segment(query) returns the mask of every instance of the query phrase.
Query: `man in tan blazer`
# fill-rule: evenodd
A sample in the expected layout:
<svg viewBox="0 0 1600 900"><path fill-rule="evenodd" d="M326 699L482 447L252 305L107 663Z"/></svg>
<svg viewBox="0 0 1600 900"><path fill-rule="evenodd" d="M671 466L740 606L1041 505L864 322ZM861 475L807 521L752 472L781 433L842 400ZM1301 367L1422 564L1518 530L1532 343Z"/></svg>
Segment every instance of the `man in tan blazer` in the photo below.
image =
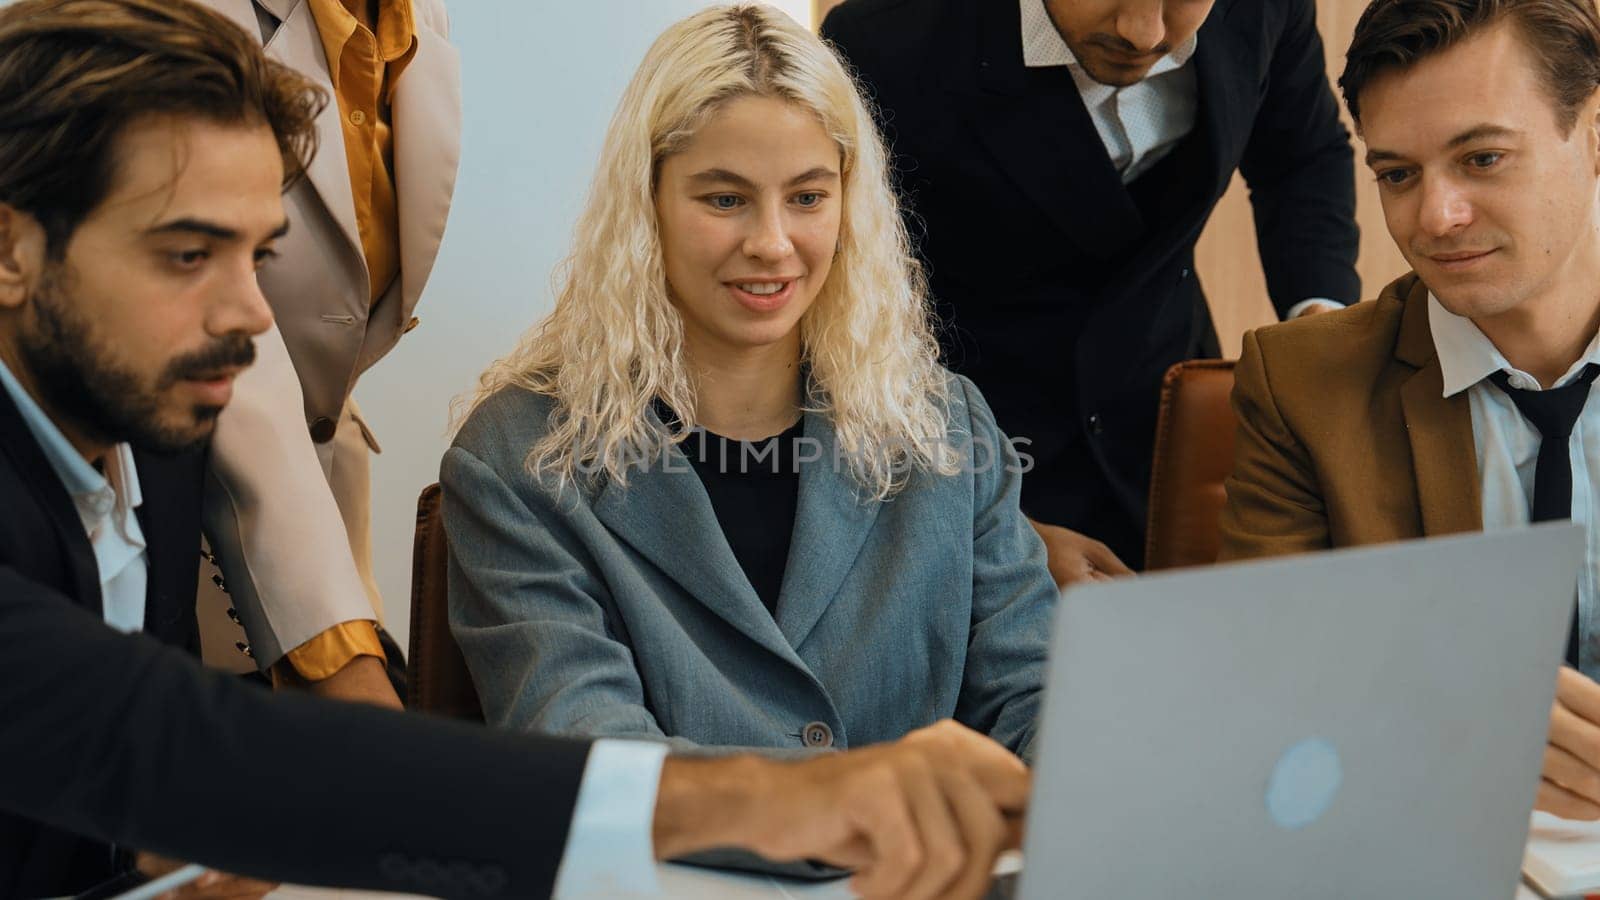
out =
<svg viewBox="0 0 1600 900"><path fill-rule="evenodd" d="M1227 483L1228 501L1222 516L1223 559L1276 555L1481 530L1480 493L1471 418L1466 393L1444 396L1441 367L1429 328L1429 291L1414 273L1387 286L1377 300L1299 323L1293 328L1267 327L1247 334L1235 377L1234 404L1240 420L1234 473Z"/></svg>
<svg viewBox="0 0 1600 900"><path fill-rule="evenodd" d="M1233 397L1240 422L1235 466L1221 523L1223 558L1238 559L1520 525L1532 520L1572 518L1589 526L1589 551L1578 584L1578 616L1553 711L1538 807L1567 817L1600 818L1600 687L1591 678L1600 673L1600 401L1587 396L1600 367L1600 23L1591 0L1376 0L1358 25L1341 85L1367 148L1366 162L1376 176L1389 231L1415 271L1390 285L1376 302L1247 334Z"/></svg>
<svg viewBox="0 0 1600 900"><path fill-rule="evenodd" d="M413 316L443 234L457 170L460 127L459 62L440 0L200 0L261 37L268 55L295 68L323 88L331 100L318 118L319 150L304 179L284 197L292 228L259 276L278 326L258 340L259 363L237 386L235 398L217 425L207 528L256 664L279 680L309 682L322 693L394 703L374 625L382 608L371 573L369 454L380 449L351 396L356 380L418 322Z"/></svg>

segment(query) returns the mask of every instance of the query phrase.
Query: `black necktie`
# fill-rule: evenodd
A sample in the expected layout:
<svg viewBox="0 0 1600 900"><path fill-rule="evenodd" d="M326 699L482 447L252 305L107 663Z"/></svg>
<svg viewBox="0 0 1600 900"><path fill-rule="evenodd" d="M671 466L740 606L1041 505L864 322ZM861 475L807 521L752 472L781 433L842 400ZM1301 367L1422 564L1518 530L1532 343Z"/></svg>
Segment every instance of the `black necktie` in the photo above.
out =
<svg viewBox="0 0 1600 900"><path fill-rule="evenodd" d="M1600 373L1600 365L1590 363L1574 380L1563 386L1543 391L1524 390L1511 386L1508 374L1502 370L1489 376L1491 382L1508 395L1524 418L1539 431L1541 440L1536 462L1533 497L1529 520L1539 522L1571 518L1572 476L1569 445L1571 433L1584 407L1591 385ZM1567 643L1566 663L1574 668L1578 666L1579 630L1576 605Z"/></svg>

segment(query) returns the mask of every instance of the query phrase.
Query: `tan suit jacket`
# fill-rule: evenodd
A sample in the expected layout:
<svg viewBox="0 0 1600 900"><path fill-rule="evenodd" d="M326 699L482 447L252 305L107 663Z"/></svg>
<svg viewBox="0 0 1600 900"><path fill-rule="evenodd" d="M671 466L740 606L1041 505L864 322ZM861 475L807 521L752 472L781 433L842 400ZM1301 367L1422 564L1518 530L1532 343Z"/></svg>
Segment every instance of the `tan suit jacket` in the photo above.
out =
<svg viewBox="0 0 1600 900"><path fill-rule="evenodd" d="M208 495L206 527L259 666L266 667L286 652L338 622L375 616L357 561L366 563L366 523L366 452L378 446L348 400L358 378L414 326L413 312L432 268L444 230L458 167L461 108L458 52L447 42L448 24L442 0L413 0L418 48L392 94L393 170L398 201L401 274L385 295L373 304L359 236L340 119L323 46L307 0L200 0L261 37L268 55L296 69L328 91L330 102L318 119L319 149L305 179L284 196L291 229L278 245L279 259L262 270L260 281L276 317L277 329L258 340L258 362L236 385L235 397L220 420L213 446L213 482Z"/></svg>
<svg viewBox="0 0 1600 900"><path fill-rule="evenodd" d="M1227 501L1221 519L1222 559L1239 559L1383 542L1481 529L1480 485L1467 393L1443 398L1442 377L1428 322L1427 289L1414 274L1390 284L1376 301L1344 310L1266 327L1246 334L1232 401L1239 420L1234 471L1226 483Z"/></svg>

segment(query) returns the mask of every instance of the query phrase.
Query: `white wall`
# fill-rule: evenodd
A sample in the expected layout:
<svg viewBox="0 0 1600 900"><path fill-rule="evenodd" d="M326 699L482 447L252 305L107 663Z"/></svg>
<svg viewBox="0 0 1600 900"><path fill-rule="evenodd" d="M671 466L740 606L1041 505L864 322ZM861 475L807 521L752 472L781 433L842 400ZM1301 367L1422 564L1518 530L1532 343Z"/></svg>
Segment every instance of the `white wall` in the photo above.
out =
<svg viewBox="0 0 1600 900"><path fill-rule="evenodd" d="M423 487L436 480L452 398L469 389L484 366L513 346L518 336L552 307L551 271L568 247L571 226L581 205L606 124L621 92L648 45L666 25L707 5L705 0L449 0L453 41L462 56L464 123L462 158L451 215L436 267L417 310L422 324L362 379L355 395L384 448L373 467L373 534L376 575L385 600L386 625L404 647L409 634L410 568L416 498ZM774 4L808 24L810 0L780 0Z"/></svg>

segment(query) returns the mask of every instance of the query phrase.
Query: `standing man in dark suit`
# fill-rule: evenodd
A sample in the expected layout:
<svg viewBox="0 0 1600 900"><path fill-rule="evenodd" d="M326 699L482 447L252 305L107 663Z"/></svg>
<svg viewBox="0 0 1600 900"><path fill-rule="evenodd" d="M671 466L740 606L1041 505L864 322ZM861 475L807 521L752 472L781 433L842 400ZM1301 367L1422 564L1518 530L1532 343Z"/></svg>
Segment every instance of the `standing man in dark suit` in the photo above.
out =
<svg viewBox="0 0 1600 900"><path fill-rule="evenodd" d="M1007 834L1003 816L1021 814L1029 779L1022 763L992 742L955 725L927 728L891 745L791 764L752 758L669 760L665 745L618 741L582 742L509 734L288 692L277 696L198 665L194 603L207 440L273 316L255 275L288 228L282 193L311 159L313 121L325 97L298 74L265 58L248 33L187 0L22 0L0 9L0 899L71 894L150 861L145 850L256 877L444 896L548 896L557 878L572 893L599 896L653 876L652 861L714 848L743 848L775 860L817 859L859 869L857 886L868 896L979 896ZM267 886L213 874L191 896L259 895ZM215 802L219 785L237 793L232 803Z"/></svg>
<svg viewBox="0 0 1600 900"><path fill-rule="evenodd" d="M829 14L821 30L847 56L880 109L942 322L945 361L980 385L1003 428L1035 462L1023 485L1022 504L1049 547L1052 571L1060 583L1124 573L1141 560L1159 381L1168 366L1218 349L1193 260L1195 242L1237 168L1250 185L1261 255L1274 305L1285 318L1358 300L1352 154L1327 78L1311 0L849 0Z"/></svg>

